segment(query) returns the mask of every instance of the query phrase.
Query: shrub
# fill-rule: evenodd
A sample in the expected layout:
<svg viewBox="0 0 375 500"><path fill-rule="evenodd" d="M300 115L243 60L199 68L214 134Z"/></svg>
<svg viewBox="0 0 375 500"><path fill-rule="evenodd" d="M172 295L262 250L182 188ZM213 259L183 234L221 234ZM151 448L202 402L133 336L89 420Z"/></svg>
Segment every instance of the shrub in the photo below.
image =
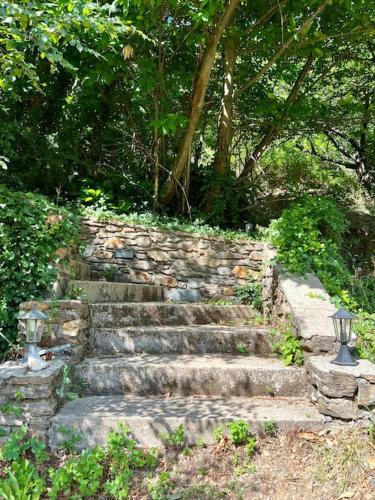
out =
<svg viewBox="0 0 375 500"><path fill-rule="evenodd" d="M308 272L315 272L321 280L330 294L337 295L347 286L350 274L341 252L342 238L347 226L346 222L342 213L334 202L325 198L304 197L299 201L292 204L289 208L284 210L280 218L272 222L269 228L268 234L272 243L278 249L278 260L291 272L303 275Z"/></svg>
<svg viewBox="0 0 375 500"><path fill-rule="evenodd" d="M57 207L46 198L36 194L11 191L0 184L0 331L11 343L15 340L17 333L17 318L19 303L28 300L40 299L56 277L56 271L53 265L58 259L54 252L60 247L66 246L78 240L78 225L75 216L67 210ZM0 356L9 345L4 340L0 338Z"/></svg>

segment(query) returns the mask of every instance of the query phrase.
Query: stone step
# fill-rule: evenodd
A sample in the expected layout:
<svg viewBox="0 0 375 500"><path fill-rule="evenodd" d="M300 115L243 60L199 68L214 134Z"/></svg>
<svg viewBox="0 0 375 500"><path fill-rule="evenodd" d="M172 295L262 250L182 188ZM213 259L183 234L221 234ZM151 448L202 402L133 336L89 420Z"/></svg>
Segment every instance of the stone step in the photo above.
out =
<svg viewBox="0 0 375 500"><path fill-rule="evenodd" d="M254 326L193 325L195 326L145 326L121 328L94 328L91 334L91 344L93 352L103 354L130 353L177 353L181 354L196 353L240 353L238 349L245 348L247 354L254 354L268 356L273 352L272 345L276 338L271 335L266 327Z"/></svg>
<svg viewBox="0 0 375 500"><path fill-rule="evenodd" d="M184 425L187 444L195 444L200 437L207 444L214 443L213 430L220 425L224 429L226 424L238 419L244 419L250 423L253 432L262 435L265 421L275 421L279 432L286 432L322 428L325 419L305 398L280 398L276 397L250 398L188 398L184 397L160 398L143 398L131 396L97 396L81 398L66 404L57 415L53 416L49 436L49 443L52 449L58 449L66 439L66 435L61 433L62 428L71 429L82 438L77 444L80 449L106 444L108 432L116 429L119 423L125 424L133 433L134 437L141 446L150 447L161 445L160 432L172 433L180 424Z"/></svg>
<svg viewBox="0 0 375 500"><path fill-rule="evenodd" d="M151 302L146 302L142 303L97 303L91 305L92 317L92 324L94 328L111 328L116 327L120 328L130 326L164 326L191 325L218 324L243 324L252 320L255 314L254 310L251 306L241 305L216 305L196 303L183 304L179 303Z"/></svg>
<svg viewBox="0 0 375 500"><path fill-rule="evenodd" d="M89 281L71 280L71 286L82 291L89 303L106 302L116 303L117 302L145 302L164 301L164 291L162 287L158 286L146 285L127 283L100 281Z"/></svg>
<svg viewBox="0 0 375 500"><path fill-rule="evenodd" d="M141 354L143 355L124 355L116 357L88 358L74 368L74 380L85 395L122 395L130 393L141 395L159 395L168 394L190 396L196 395L223 396L251 396L273 394L279 396L298 396L305 395L307 390L306 370L294 366L286 367L280 360L273 358L262 358L254 356L236 356L228 354L180 355L169 354L159 355Z"/></svg>

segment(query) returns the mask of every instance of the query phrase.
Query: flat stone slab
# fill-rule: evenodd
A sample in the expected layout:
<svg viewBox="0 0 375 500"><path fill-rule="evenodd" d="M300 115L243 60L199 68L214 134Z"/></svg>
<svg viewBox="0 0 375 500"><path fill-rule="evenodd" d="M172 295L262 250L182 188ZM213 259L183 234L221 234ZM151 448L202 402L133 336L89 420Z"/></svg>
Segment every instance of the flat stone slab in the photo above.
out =
<svg viewBox="0 0 375 500"><path fill-rule="evenodd" d="M129 283L124 283L100 281L85 281L73 280L71 283L73 287L77 288L82 290L87 301L91 303L101 302L129 302L164 301L164 292L163 288L159 286L145 285Z"/></svg>
<svg viewBox="0 0 375 500"><path fill-rule="evenodd" d="M174 304L162 302L145 302L141 303L100 303L92 304L91 308L93 325L94 328L107 328L116 327L120 328L130 326L163 326L218 324L243 324L252 319L255 315L254 309L250 306L242 305L226 305L222 306L209 304L193 303L184 304L176 303Z"/></svg>
<svg viewBox="0 0 375 500"><path fill-rule="evenodd" d="M279 284L289 305L294 318L294 322L299 331L299 335L303 340L310 341L314 339L314 350L331 350L335 343L335 334L332 319L329 317L336 312L336 307L330 302L330 298L319 279L314 275L309 273L304 277L279 272Z"/></svg>
<svg viewBox="0 0 375 500"><path fill-rule="evenodd" d="M313 372L328 373L338 375L342 375L354 378L362 378L370 382L375 383L375 365L368 360L360 359L357 366L342 366L331 363L334 356L312 356L307 361L306 366L307 370Z"/></svg>
<svg viewBox="0 0 375 500"><path fill-rule="evenodd" d="M10 361L0 364L0 382L3 380L10 384L19 385L32 385L30 386L39 385L45 385L55 380L55 379L62 370L65 363L63 359L55 359L50 362L50 366L38 372L32 372L24 365L20 365L18 361Z"/></svg>
<svg viewBox="0 0 375 500"><path fill-rule="evenodd" d="M52 449L59 448L66 437L59 432L61 426L73 429L82 439L77 445L80 449L106 444L108 433L122 423L129 427L138 443L142 446L149 447L161 445L160 432L173 432L180 424L184 425L188 444L193 444L201 437L207 444L214 442L213 431L219 425L224 427L227 423L241 418L249 422L254 432L262 435L264 423L271 420L275 421L280 432L296 430L319 429L324 425L324 417L318 413L315 407L303 398L231 398L227 399L217 398L144 398L125 396L102 396L98 397L86 397L67 403L53 419L49 434L49 443Z"/></svg>
<svg viewBox="0 0 375 500"><path fill-rule="evenodd" d="M238 353L239 346L246 348L247 354L272 355L272 345L276 338L270 335L266 327L254 326L234 326L208 325L196 325L192 326L145 326L121 328L94 329L91 333L91 344L95 353L109 354L122 353L197 353Z"/></svg>
<svg viewBox="0 0 375 500"><path fill-rule="evenodd" d="M308 385L305 369L292 366L286 367L279 359L250 356L239 356L219 354L189 355L144 355L123 355L119 357L88 358L75 367L74 374L75 381L82 386L85 395L105 395L122 394L155 395L172 394L177 395L244 396L267 395L271 390L274 395L289 396L300 396L306 394Z"/></svg>

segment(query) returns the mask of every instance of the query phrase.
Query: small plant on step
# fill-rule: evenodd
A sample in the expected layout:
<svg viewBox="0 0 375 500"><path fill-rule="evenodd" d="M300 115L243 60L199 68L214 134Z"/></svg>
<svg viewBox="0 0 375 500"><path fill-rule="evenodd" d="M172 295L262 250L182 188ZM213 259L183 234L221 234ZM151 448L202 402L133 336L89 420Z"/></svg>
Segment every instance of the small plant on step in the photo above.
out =
<svg viewBox="0 0 375 500"><path fill-rule="evenodd" d="M302 366L304 362L304 355L302 347L300 341L289 329L282 332L282 339L274 343L273 348L274 352L284 361L285 366L289 366L293 364L300 366Z"/></svg>
<svg viewBox="0 0 375 500"><path fill-rule="evenodd" d="M262 284L257 282L251 277L246 285L236 287L235 294L238 301L243 304L249 304L259 311L263 311L262 288Z"/></svg>
<svg viewBox="0 0 375 500"><path fill-rule="evenodd" d="M198 448L202 449L206 447L206 445L202 437L198 437L195 444L197 448Z"/></svg>
<svg viewBox="0 0 375 500"><path fill-rule="evenodd" d="M249 354L247 347L244 343L240 343L236 345L236 349L237 353L242 354L244 355Z"/></svg>
<svg viewBox="0 0 375 500"><path fill-rule="evenodd" d="M185 442L185 429L183 425L184 424L180 424L175 431L170 433L166 432L160 432L159 436L164 445L176 448L181 448L184 446Z"/></svg>
<svg viewBox="0 0 375 500"><path fill-rule="evenodd" d="M116 268L115 266L108 266L107 268L106 266L103 272L103 277L104 277L106 281L110 282L114 281L115 274L117 269Z"/></svg>
<svg viewBox="0 0 375 500"><path fill-rule="evenodd" d="M267 386L265 390L268 396L273 397L275 396L275 389L271 386Z"/></svg>
<svg viewBox="0 0 375 500"><path fill-rule="evenodd" d="M265 434L271 437L276 437L278 431L278 427L276 422L273 420L268 420L270 421L266 421L263 426Z"/></svg>

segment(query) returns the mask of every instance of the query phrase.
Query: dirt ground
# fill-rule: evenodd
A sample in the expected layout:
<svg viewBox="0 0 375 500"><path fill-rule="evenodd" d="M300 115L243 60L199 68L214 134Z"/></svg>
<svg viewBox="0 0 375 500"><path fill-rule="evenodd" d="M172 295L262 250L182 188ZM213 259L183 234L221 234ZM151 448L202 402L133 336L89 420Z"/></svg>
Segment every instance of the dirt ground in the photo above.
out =
<svg viewBox="0 0 375 500"><path fill-rule="evenodd" d="M165 451L162 456L159 471L168 470L173 486L162 498L171 500L186 499L198 500L222 498L252 500L261 499L274 500L337 500L341 499L370 500L375 499L375 446L369 437L367 429L350 429L343 431L298 432L281 437L266 437L259 439L255 455L249 459L244 447L237 448L226 442L203 448L193 448L190 452ZM149 498L141 486L141 478L139 478L139 490L134 482L130 498L135 500Z"/></svg>

